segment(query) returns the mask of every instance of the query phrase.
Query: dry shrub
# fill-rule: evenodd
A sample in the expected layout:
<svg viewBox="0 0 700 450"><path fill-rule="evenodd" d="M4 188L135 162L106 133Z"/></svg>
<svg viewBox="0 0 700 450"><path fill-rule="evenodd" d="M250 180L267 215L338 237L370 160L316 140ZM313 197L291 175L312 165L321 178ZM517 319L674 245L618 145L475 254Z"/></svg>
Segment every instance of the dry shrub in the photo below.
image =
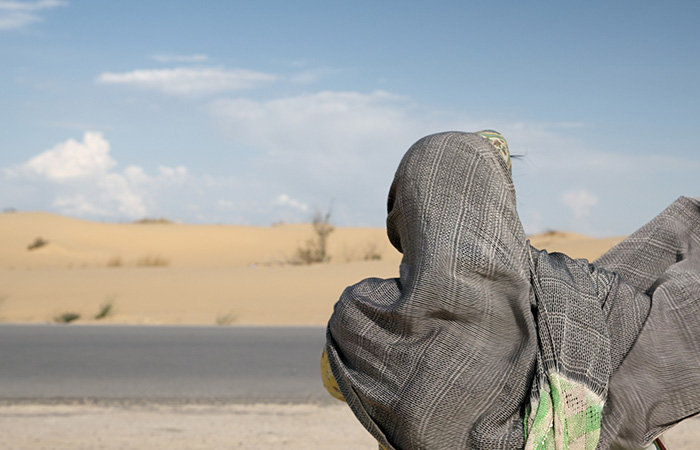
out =
<svg viewBox="0 0 700 450"><path fill-rule="evenodd" d="M170 262L168 259L155 255L148 255L141 257L136 261L136 265L140 267L162 267L169 266Z"/></svg>
<svg viewBox="0 0 700 450"><path fill-rule="evenodd" d="M334 226L330 224L331 210L329 209L324 215L320 210L316 209L312 215L311 219L314 232L314 236L308 240L304 246L297 249L296 253L296 257L299 263L303 264L326 263L330 261L330 257L327 251L328 236L335 230Z"/></svg>
<svg viewBox="0 0 700 450"><path fill-rule="evenodd" d="M358 246L352 246L344 245L342 252L342 257L344 262L363 261L376 261L382 259L382 255L379 249L379 246L377 242L371 242L362 247Z"/></svg>
<svg viewBox="0 0 700 450"><path fill-rule="evenodd" d="M378 249L378 245L376 242L372 242L367 244L364 251L363 260L368 261L372 261L381 260L382 256Z"/></svg>
<svg viewBox="0 0 700 450"><path fill-rule="evenodd" d="M127 264L120 256L115 256L111 258L107 261L107 267L114 268L124 267L128 265L133 265L139 267L165 267L170 265L170 260L166 258L156 255L146 255L137 259L132 263Z"/></svg>
<svg viewBox="0 0 700 450"><path fill-rule="evenodd" d="M82 316L78 313L74 312L65 312L54 317L54 321L58 323L69 323L74 321L80 318Z"/></svg>
<svg viewBox="0 0 700 450"><path fill-rule="evenodd" d="M101 305L97 313L94 317L95 320L100 320L108 317L114 314L115 311L114 306L114 300L116 299L116 295L107 295L105 301Z"/></svg>
<svg viewBox="0 0 700 450"><path fill-rule="evenodd" d="M344 244L342 250L341 256L343 261L347 263L349 263L358 259L357 256L357 252L355 247Z"/></svg>
<svg viewBox="0 0 700 450"><path fill-rule="evenodd" d="M123 262L120 256L114 256L108 260L107 265L109 267L121 267L123 266Z"/></svg>
<svg viewBox="0 0 700 450"><path fill-rule="evenodd" d="M40 237L36 237L34 241L27 246L27 250L30 251L40 248L48 244L48 241L47 241Z"/></svg>
<svg viewBox="0 0 700 450"><path fill-rule="evenodd" d="M139 220L132 222L135 224L172 224L173 222L166 218L163 217L159 218L143 218Z"/></svg>
<svg viewBox="0 0 700 450"><path fill-rule="evenodd" d="M231 312L227 313L219 314L218 313L215 320L217 325L221 326L225 326L233 324L237 319L238 317L237 315Z"/></svg>

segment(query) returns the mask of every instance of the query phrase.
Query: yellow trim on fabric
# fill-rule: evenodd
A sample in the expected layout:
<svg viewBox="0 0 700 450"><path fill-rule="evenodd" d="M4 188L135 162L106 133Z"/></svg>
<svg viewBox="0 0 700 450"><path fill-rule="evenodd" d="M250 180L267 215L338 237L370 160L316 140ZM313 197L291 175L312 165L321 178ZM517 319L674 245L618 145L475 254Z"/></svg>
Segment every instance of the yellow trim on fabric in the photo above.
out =
<svg viewBox="0 0 700 450"><path fill-rule="evenodd" d="M325 388L331 396L339 400L344 402L345 400L333 375L327 355L325 349L324 349L321 356L320 364L322 381Z"/></svg>

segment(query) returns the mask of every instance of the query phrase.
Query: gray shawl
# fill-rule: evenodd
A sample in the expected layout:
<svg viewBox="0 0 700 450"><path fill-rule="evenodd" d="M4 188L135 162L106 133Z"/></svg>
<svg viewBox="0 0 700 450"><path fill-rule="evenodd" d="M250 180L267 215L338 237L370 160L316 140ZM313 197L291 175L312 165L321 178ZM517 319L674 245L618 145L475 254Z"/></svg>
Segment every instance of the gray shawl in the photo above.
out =
<svg viewBox="0 0 700 450"><path fill-rule="evenodd" d="M700 267L697 248L700 243L700 201L681 198L653 221L592 264L530 248L518 217L513 182L504 161L487 140L475 134L451 132L429 136L414 144L401 161L389 193L387 227L390 242L403 254L399 279L366 279L343 291L328 325L326 350L333 374L346 401L360 422L386 449L516 449L531 446L542 412L549 413L550 430L539 430L551 433L560 417L543 407L560 377L586 395L567 394L567 415L581 399L600 399L600 407L583 411L600 425L594 437L601 449L618 446L641 448L667 427L700 410L700 310Z"/></svg>

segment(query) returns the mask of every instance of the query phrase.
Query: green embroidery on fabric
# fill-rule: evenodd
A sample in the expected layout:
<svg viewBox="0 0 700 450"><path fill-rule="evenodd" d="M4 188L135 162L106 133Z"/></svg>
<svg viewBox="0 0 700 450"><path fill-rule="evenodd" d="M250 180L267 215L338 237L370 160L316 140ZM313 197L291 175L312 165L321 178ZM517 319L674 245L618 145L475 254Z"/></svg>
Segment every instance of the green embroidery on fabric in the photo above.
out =
<svg viewBox="0 0 700 450"><path fill-rule="evenodd" d="M489 141L498 151L500 155L505 162L508 169L510 172L512 170L511 165L511 159L508 146L506 141L503 135L494 130L484 130L476 133Z"/></svg>
<svg viewBox="0 0 700 450"><path fill-rule="evenodd" d="M526 412L525 427L526 450L568 450L578 449L595 450L600 436L600 427L603 402L601 398L581 384L576 383L557 373L550 373L548 377L548 385L540 389L540 395L538 401L533 401Z"/></svg>

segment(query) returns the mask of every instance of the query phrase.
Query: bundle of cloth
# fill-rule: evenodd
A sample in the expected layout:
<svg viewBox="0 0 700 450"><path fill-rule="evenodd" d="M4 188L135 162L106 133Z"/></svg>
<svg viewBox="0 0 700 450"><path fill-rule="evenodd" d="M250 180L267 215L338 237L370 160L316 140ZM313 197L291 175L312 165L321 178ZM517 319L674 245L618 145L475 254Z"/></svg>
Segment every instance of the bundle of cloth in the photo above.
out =
<svg viewBox="0 0 700 450"><path fill-rule="evenodd" d="M390 241L403 255L398 279L368 278L344 290L328 323L324 361L328 383L385 450L499 449L646 449L664 430L700 411L700 200L681 197L658 216L594 262L531 248L517 214L507 143L496 131L476 133L448 132L425 137L412 146L401 161L389 192L387 230Z"/></svg>

